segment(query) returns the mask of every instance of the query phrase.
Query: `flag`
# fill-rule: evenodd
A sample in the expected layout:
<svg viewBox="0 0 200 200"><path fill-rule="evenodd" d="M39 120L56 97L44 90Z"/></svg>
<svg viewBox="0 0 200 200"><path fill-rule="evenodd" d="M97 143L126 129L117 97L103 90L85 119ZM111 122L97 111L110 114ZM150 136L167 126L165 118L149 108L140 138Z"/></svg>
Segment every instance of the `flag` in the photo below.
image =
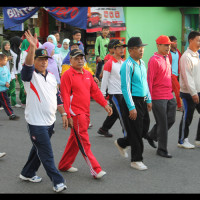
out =
<svg viewBox="0 0 200 200"><path fill-rule="evenodd" d="M84 29L88 28L87 27L87 17L88 7L44 7L45 10L49 12L49 14L59 21L70 25L73 26Z"/></svg>
<svg viewBox="0 0 200 200"><path fill-rule="evenodd" d="M88 7L43 7L47 12L56 19L62 22L79 28L86 29L87 27L87 15ZM39 9L39 7L3 7L4 21L4 27L5 29L9 29L12 27L17 27L15 26L21 24L24 22L36 13Z"/></svg>
<svg viewBox="0 0 200 200"><path fill-rule="evenodd" d="M39 9L39 7L3 7L4 23L4 28L7 29L11 29L17 26L18 26L24 22L37 12Z"/></svg>

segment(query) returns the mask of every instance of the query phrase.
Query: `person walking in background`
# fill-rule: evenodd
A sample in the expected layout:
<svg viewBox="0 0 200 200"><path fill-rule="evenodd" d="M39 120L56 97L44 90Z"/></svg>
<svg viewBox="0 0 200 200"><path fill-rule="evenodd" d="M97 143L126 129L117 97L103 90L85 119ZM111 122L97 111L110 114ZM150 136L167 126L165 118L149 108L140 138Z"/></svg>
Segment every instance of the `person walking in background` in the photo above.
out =
<svg viewBox="0 0 200 200"><path fill-rule="evenodd" d="M8 63L7 61L6 65L8 68L11 75L11 80L14 79L15 79L15 72L16 74L15 70L13 57L10 50L10 42L6 40L7 41L3 41L1 49L2 49L2 54L6 55L7 57Z"/></svg>
<svg viewBox="0 0 200 200"><path fill-rule="evenodd" d="M62 64L62 61L60 53L60 48L58 48L57 43L56 37L53 35L49 35L47 38L47 42L50 42L54 44L55 46L53 58L54 58L57 64L57 67L59 71L59 75L61 73L62 67L61 68Z"/></svg>
<svg viewBox="0 0 200 200"><path fill-rule="evenodd" d="M89 166L91 174L94 178L99 178L103 177L107 172L103 171L100 165L94 156L91 150L91 145L89 139L88 130L90 119L90 96L105 109L108 113L108 115L112 115L112 109L104 98L102 94L97 85L93 79L92 75L87 71L83 69L84 63L84 58L85 54L79 49L75 49L71 51L70 56L71 68L62 75L60 88L65 110L67 114L69 125L71 128L71 132L66 146L58 167L62 171L76 172L78 169L72 166L78 153L80 148L85 151L81 153Z"/></svg>
<svg viewBox="0 0 200 200"><path fill-rule="evenodd" d="M70 40L69 47L69 51L67 55L64 59L62 63L62 69L61 76L63 75L65 71L67 71L70 67L71 66L70 59L70 55L71 51L75 49L79 49L80 43L80 42L76 40L72 40L71 42ZM88 71L93 75L94 75L94 73L90 67L89 68L87 62L84 57L84 64L83 68ZM98 82L98 79L95 77L94 76L95 82Z"/></svg>
<svg viewBox="0 0 200 200"><path fill-rule="evenodd" d="M162 35L156 39L156 42L158 51L154 53L154 54L150 59L148 63L148 76L147 74L149 89L151 94L152 100L152 108L154 116L156 123L150 131L149 130L148 136L158 142L157 155L168 158L172 158L172 155L168 153L167 147L168 135L168 130L171 128L175 121L176 113L176 102L173 97L172 90L172 85L171 74L172 76L171 66L168 55L170 50L170 46L172 43L168 36Z"/></svg>
<svg viewBox="0 0 200 200"><path fill-rule="evenodd" d="M146 135L148 131L150 123L150 120L148 111L150 111L152 106L151 102L151 98L147 82L147 76L145 64L142 59L144 52L144 47L148 44L143 44L140 37L131 37L128 42L128 51L130 55L125 61L122 65L120 72L121 78L121 88L124 99L122 99L121 106L123 106L123 109L121 109L124 124L127 135L123 138L119 138L114 142L122 156L128 157L126 150L127 146L131 146L131 167L132 167L138 170L148 170L147 166L143 162L143 149L144 151L143 139Z"/></svg>
<svg viewBox="0 0 200 200"><path fill-rule="evenodd" d="M21 105L17 104L16 97L16 80L18 80L20 86L20 90L21 94L20 95L21 99L20 99L22 104L23 104L27 103L25 101L26 97L25 96L24 88L23 84L21 80L21 76L20 74L22 67L20 61L21 50L20 50L22 42L22 40L20 37L16 36L15 36L10 39L10 51L13 57L14 64L15 78L11 80L10 84L9 91L8 93L11 98L11 105L17 107L21 107ZM23 103L22 101L23 99Z"/></svg>
<svg viewBox="0 0 200 200"><path fill-rule="evenodd" d="M50 34L53 35L54 35L56 39L57 43L57 47L60 48L61 48L62 45L58 42L60 42L60 35L59 31L54 31Z"/></svg>
<svg viewBox="0 0 200 200"><path fill-rule="evenodd" d="M108 50L108 54L104 57L104 65L105 65L107 61L111 58L112 58L112 57L114 54L114 50L113 43L118 40L114 39L111 39L113 40L110 40L109 44L107 46Z"/></svg>
<svg viewBox="0 0 200 200"><path fill-rule="evenodd" d="M3 54L7 56L7 59L8 63L7 61L6 65L11 75L11 80L16 78L15 75L15 71L13 57L10 51L10 42L6 40L4 42L3 40L1 47L2 51L2 55ZM3 110L4 109L2 105L1 104L0 102L0 110Z"/></svg>
<svg viewBox="0 0 200 200"><path fill-rule="evenodd" d="M8 97L7 92L9 88L11 79L11 75L6 65L7 61L7 56L3 54L0 54L0 102L4 109L4 110L9 117L10 120L18 120L19 118L19 117L15 115L12 108L10 104L10 101Z"/></svg>
<svg viewBox="0 0 200 200"><path fill-rule="evenodd" d="M101 77L99 77L101 73L104 63L104 59L107 54L108 50L107 46L110 40L108 37L109 33L109 28L108 26L104 26L103 28L102 26L102 35L97 37L96 39L95 46L95 54L97 62L96 71L95 75L98 79Z"/></svg>
<svg viewBox="0 0 200 200"><path fill-rule="evenodd" d="M57 64L53 56L54 55L54 51L55 47L51 42L45 42L41 47L42 49L46 49L47 50L48 58L49 56L48 61L48 63L47 70L53 74L55 77L59 88L60 82L60 77L59 72L57 66Z"/></svg>
<svg viewBox="0 0 200 200"><path fill-rule="evenodd" d="M111 58L112 58L112 57L114 53L113 43L112 45L112 43L117 39L114 39L110 40L110 41L108 45L106 45L108 49L108 53L104 58L104 65L105 65L107 61ZM100 79L102 79L103 75L103 69L101 73L99 76Z"/></svg>
<svg viewBox="0 0 200 200"><path fill-rule="evenodd" d="M108 62L104 65L102 82L101 85L101 91L105 98L108 94L109 96L109 101L111 105L112 103L113 113L111 116L107 116L102 125L97 132L97 133L106 137L111 137L113 136L109 131L112 127L118 118L119 119L121 124L124 122L121 122L122 118L121 117L120 110L117 105L121 105L121 100L123 97L121 89L121 85L120 70L122 65L124 61L121 58L124 52L125 45L118 40L117 40L111 44L113 45L109 47L114 50L114 54L110 56L110 58ZM113 101L115 99L117 102Z"/></svg>
<svg viewBox="0 0 200 200"><path fill-rule="evenodd" d="M169 54L169 60L171 65L172 71L172 87L173 91L175 94L176 99L177 103L177 110L179 111L183 111L182 104L181 105L180 90L180 85L178 80L180 72L180 62L181 54L179 50L177 48L177 38L174 36L169 36L170 41L172 42Z"/></svg>
<svg viewBox="0 0 200 200"><path fill-rule="evenodd" d="M80 45L79 44L79 49L81 49L84 53L84 46L82 42L81 41L81 31L77 29L73 31L72 34L72 40L74 40L78 41Z"/></svg>
<svg viewBox="0 0 200 200"><path fill-rule="evenodd" d="M70 40L67 38L63 40L62 45L60 49L61 60L63 63L64 58L66 57L69 52L69 46Z"/></svg>
<svg viewBox="0 0 200 200"><path fill-rule="evenodd" d="M183 104L183 113L179 128L178 148L179 147L181 147L187 149L192 149L196 147L190 143L188 139L189 133L189 127L192 121L195 108L199 114L200 112L200 103L199 99L200 93L200 80L199 82L200 74L200 64L199 55L198 51L200 47L200 33L196 31L193 31L189 33L188 38L189 46L187 49L183 54L180 60L180 97L182 98ZM197 131L195 144L196 146L200 146L200 119L199 119Z"/></svg>

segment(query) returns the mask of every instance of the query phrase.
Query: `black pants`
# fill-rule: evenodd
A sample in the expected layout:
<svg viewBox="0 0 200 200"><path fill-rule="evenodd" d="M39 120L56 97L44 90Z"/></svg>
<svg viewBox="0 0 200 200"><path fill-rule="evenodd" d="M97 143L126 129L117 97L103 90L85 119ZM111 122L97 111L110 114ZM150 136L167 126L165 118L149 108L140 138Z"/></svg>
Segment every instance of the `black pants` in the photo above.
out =
<svg viewBox="0 0 200 200"><path fill-rule="evenodd" d="M123 122L121 115L121 111L120 106L122 102L123 96L122 94L109 94L109 103L112 105L113 113L111 116L107 116L101 128L102 130L107 131L113 126L117 119L119 119L122 127L122 131L125 135L124 130L122 122L123 124L122 120Z"/></svg>
<svg viewBox="0 0 200 200"><path fill-rule="evenodd" d="M192 99L193 98L182 98L183 105L184 109L182 117L179 128L179 134L178 143L182 144L183 143L185 138L188 138L189 132L189 127L192 121L194 112L195 110L195 108L200 115L200 102L199 104L195 104ZM200 119L199 119L197 131L196 138L196 140L200 141Z"/></svg>
<svg viewBox="0 0 200 200"><path fill-rule="evenodd" d="M7 91L4 91L0 92L0 104L4 109L7 115L9 116L13 114L13 111L11 107L9 98L7 94Z"/></svg>
<svg viewBox="0 0 200 200"><path fill-rule="evenodd" d="M119 145L123 148L126 148L127 146L131 146L131 162L143 161L143 156L142 156L144 148L143 141L143 137L145 138L148 131L149 130L150 120L146 102L143 97L132 97L135 104L136 110L137 112L137 116L136 120L131 120L129 117L129 111L126 105L126 103L124 99L123 102L123 107L124 107L122 111L123 121L124 123L127 136L123 138L119 138L117 141Z"/></svg>
<svg viewBox="0 0 200 200"><path fill-rule="evenodd" d="M95 76L99 79L99 77L101 73L104 63L104 61L103 59L100 63L99 61L96 67L96 72Z"/></svg>

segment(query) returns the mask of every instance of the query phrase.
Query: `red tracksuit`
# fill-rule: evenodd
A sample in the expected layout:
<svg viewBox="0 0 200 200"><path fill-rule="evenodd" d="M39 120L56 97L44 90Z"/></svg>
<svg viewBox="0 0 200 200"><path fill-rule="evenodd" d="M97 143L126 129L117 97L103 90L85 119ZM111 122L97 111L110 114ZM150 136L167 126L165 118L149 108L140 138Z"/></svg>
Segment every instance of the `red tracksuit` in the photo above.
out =
<svg viewBox="0 0 200 200"><path fill-rule="evenodd" d="M87 157L82 154L88 165L89 165L91 174L95 177L98 173L102 170L98 162L94 156L91 150L91 145L89 139L88 130L90 119L89 120L90 114L90 97L92 96L93 99L102 106L105 107L107 103L92 76L89 72L83 69L83 73L78 72L71 67L71 68L62 75L60 89L63 100L65 110L67 114L68 118L72 117L75 130L83 147ZM78 145L73 129L71 129L71 132L63 155L60 161L58 166L59 170L65 171L69 169L72 165L78 153L79 149Z"/></svg>

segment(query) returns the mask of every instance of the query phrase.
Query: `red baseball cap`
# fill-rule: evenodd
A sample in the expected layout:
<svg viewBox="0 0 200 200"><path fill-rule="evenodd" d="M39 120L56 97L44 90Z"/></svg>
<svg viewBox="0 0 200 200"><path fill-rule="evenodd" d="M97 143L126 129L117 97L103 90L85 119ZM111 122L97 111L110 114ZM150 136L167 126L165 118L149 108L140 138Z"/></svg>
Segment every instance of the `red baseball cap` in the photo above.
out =
<svg viewBox="0 0 200 200"><path fill-rule="evenodd" d="M168 36L163 35L159 36L156 40L156 43L159 44L174 44L174 42L171 42Z"/></svg>

